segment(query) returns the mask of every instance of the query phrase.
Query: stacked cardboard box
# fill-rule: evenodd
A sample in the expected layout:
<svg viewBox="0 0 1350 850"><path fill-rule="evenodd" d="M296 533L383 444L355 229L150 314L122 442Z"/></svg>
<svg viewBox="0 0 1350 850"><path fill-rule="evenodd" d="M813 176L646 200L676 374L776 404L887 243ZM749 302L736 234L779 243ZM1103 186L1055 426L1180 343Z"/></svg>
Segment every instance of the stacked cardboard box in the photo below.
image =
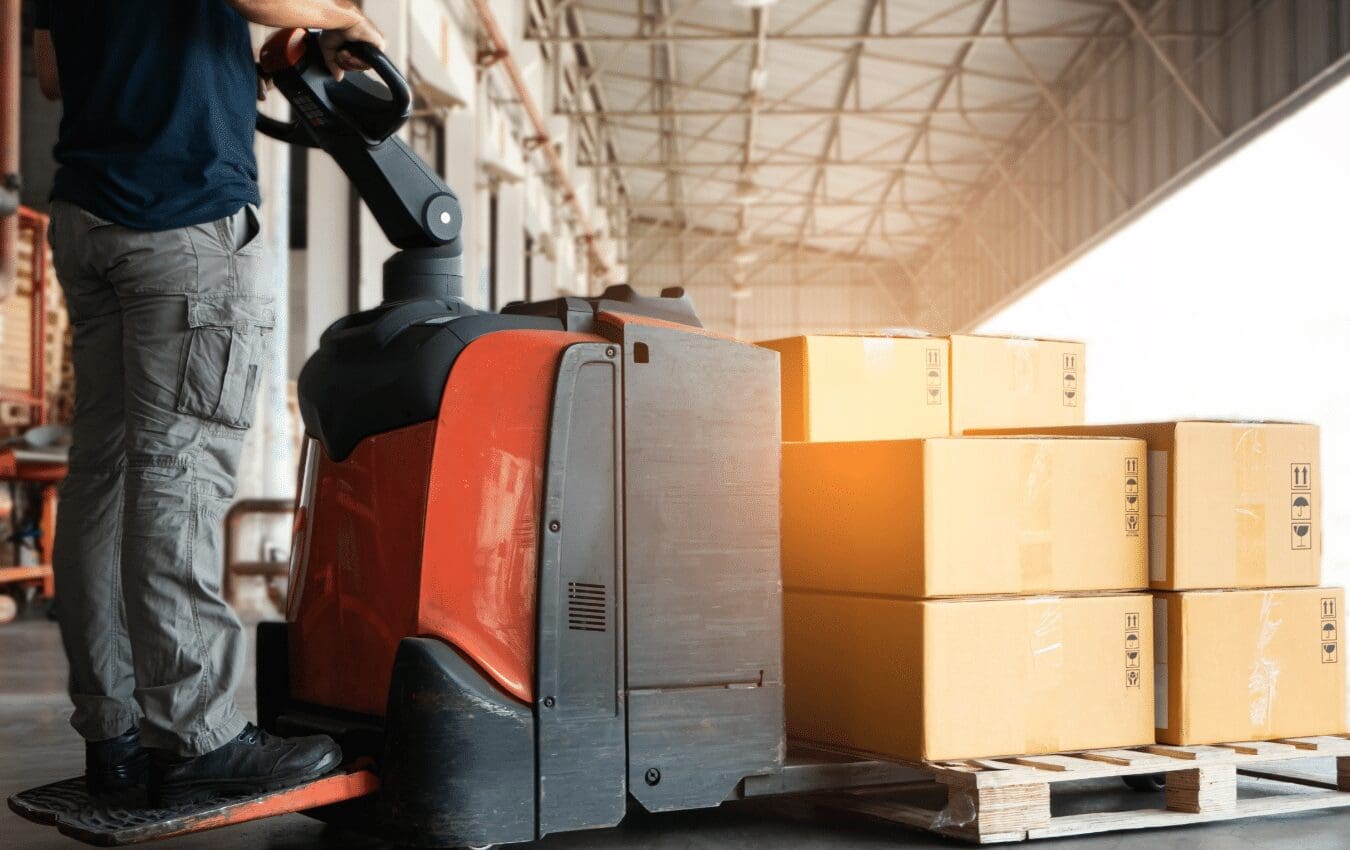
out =
<svg viewBox="0 0 1350 850"><path fill-rule="evenodd" d="M785 442L816 442L903 439L947 435L950 427L949 376L950 344L944 339L924 337L815 335L795 337L760 343L779 352L782 394L782 437Z"/></svg>
<svg viewBox="0 0 1350 850"><path fill-rule="evenodd" d="M783 435L784 442L817 442L910 439L961 434L977 429L1076 425L1083 421L1086 363L1083 343L1008 337L963 335L948 338L876 335L865 336L807 335L759 343L780 353Z"/></svg>
<svg viewBox="0 0 1350 850"><path fill-rule="evenodd" d="M783 550L788 727L794 738L891 756L934 760L1152 743L1151 620L1147 595L1127 592L1147 586L1147 503L1144 444L1136 439L952 437L970 428L1081 422L1083 362L1081 344L980 338L807 337L768 343L780 352L784 383Z"/></svg>
<svg viewBox="0 0 1350 850"><path fill-rule="evenodd" d="M1273 422L1186 421L1054 429L1061 434L1129 436L1147 440L1149 451L1150 586L1154 589L1156 737L1166 744L1202 744L1339 733L1345 731L1345 676L1339 653L1343 591L1320 587L1320 503L1319 434L1316 426Z"/></svg>

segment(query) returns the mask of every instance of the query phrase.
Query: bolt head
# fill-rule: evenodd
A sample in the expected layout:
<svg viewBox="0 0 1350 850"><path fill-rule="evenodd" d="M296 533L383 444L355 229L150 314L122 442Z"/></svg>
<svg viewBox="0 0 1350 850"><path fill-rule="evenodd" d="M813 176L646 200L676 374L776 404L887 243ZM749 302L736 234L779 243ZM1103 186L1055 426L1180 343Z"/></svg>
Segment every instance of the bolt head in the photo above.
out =
<svg viewBox="0 0 1350 850"><path fill-rule="evenodd" d="M650 768L646 771L644 779L649 786L656 786L660 781L662 776L658 768Z"/></svg>

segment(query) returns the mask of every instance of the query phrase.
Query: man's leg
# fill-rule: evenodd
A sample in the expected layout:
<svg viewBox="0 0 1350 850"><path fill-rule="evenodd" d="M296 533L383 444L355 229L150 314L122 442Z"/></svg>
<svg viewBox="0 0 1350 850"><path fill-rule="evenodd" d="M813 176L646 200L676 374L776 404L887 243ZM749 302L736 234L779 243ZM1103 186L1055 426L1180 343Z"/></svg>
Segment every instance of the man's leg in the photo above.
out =
<svg viewBox="0 0 1350 850"><path fill-rule="evenodd" d="M246 722L235 706L234 694L243 666L244 632L220 593L222 518L232 499L243 437L251 421L273 319L273 297L264 288L262 248L256 243L257 216L251 211L245 216L158 234L121 231L122 251L110 274L122 307L127 462L123 536L124 591L144 740L154 753L149 782L153 802L174 806L219 796L281 788L322 775L340 762L341 750L328 736L276 739Z"/></svg>
<svg viewBox="0 0 1350 850"><path fill-rule="evenodd" d="M236 249L240 221L234 219L155 233L123 231L123 259L113 277L123 310L127 473L123 537L125 597L136 671L136 697L143 713L142 734L145 745L183 758L208 753L233 740L246 723L233 697L243 668L243 627L220 594L222 522L233 495L243 436L250 423L272 318L272 296L263 290L261 247L255 243Z"/></svg>
<svg viewBox="0 0 1350 850"><path fill-rule="evenodd" d="M61 511L52 556L59 599L61 632L70 666L70 690L74 708L71 724L87 741L103 741L122 735L135 725L139 713L133 698L134 679L121 592L120 541L123 483L123 433L122 316L117 298L91 255L100 237L97 231L107 224L72 206L58 203L53 206L51 231L56 269L64 289L73 328L72 357L76 378L76 395L69 472L60 489Z"/></svg>

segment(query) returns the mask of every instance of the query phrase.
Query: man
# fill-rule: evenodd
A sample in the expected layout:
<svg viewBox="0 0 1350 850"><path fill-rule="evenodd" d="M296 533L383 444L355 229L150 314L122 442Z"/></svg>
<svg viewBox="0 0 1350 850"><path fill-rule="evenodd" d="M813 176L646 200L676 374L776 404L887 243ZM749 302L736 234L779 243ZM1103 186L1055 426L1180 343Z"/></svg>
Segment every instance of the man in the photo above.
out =
<svg viewBox="0 0 1350 850"><path fill-rule="evenodd" d="M76 396L73 444L53 556L74 709L71 723L86 741L86 778L93 793L120 792L148 780L153 803L171 805L296 785L336 767L341 752L325 735L289 740L267 735L245 720L233 701L246 646L242 626L220 594L222 516L232 500L242 440L250 424L274 315L256 209L259 199L253 141L258 87L248 25L320 28L325 60L336 76L365 67L340 47L350 40L383 44L380 34L349 0L38 0L35 57L44 94L65 101L55 156L60 165L52 193L51 244L72 322Z"/></svg>

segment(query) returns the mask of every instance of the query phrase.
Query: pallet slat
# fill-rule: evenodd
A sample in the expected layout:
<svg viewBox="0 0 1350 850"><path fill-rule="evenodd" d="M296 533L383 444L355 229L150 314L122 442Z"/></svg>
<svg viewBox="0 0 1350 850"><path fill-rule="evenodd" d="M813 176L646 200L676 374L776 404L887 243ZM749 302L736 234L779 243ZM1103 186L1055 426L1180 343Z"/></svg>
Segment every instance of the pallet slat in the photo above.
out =
<svg viewBox="0 0 1350 850"><path fill-rule="evenodd" d="M1316 736L1310 737L1280 739L1280 743L1288 744L1299 749L1311 751L1326 755L1350 755L1350 741L1338 736Z"/></svg>
<svg viewBox="0 0 1350 850"><path fill-rule="evenodd" d="M1072 756L1058 755L1045 755L1042 756L1018 757L1010 760L1011 762L1039 770L1058 772L1070 772L1084 769L1083 759Z"/></svg>
<svg viewBox="0 0 1350 850"><path fill-rule="evenodd" d="M1292 745L1278 742L1266 741L1253 741L1222 744L1218 746L1231 749L1240 754L1258 756L1269 755L1274 756L1287 754L1296 747Z"/></svg>
<svg viewBox="0 0 1350 850"><path fill-rule="evenodd" d="M1199 762L1219 762L1231 760L1234 752L1219 746L1198 745L1194 746L1154 745L1143 748L1148 752L1177 759Z"/></svg>
<svg viewBox="0 0 1350 850"><path fill-rule="evenodd" d="M1160 770L1176 766L1174 758L1135 750L1107 749L1108 750L1090 751L1079 754L1080 758L1121 766L1142 768L1156 767Z"/></svg>

